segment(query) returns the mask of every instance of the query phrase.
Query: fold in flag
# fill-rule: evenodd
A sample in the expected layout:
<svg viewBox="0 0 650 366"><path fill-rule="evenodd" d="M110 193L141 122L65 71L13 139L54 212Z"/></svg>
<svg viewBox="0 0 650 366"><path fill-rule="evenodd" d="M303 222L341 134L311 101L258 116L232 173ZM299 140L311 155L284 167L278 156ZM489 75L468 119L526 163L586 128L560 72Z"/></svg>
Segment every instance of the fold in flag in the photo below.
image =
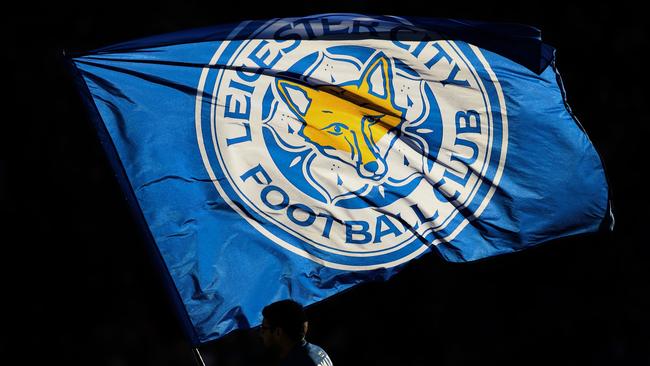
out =
<svg viewBox="0 0 650 366"><path fill-rule="evenodd" d="M305 17L250 21L151 37L107 47L69 58L69 63L95 122L102 143L125 192L152 245L191 343L198 346L236 329L259 325L261 308L277 300L290 297L308 306L363 281L387 279L411 260L434 248L448 261L461 262L517 251L555 238L593 231L612 223L606 179L600 157L566 103L564 90L554 62L555 49L542 43L539 31L528 26L449 20L349 14L328 14Z"/></svg>

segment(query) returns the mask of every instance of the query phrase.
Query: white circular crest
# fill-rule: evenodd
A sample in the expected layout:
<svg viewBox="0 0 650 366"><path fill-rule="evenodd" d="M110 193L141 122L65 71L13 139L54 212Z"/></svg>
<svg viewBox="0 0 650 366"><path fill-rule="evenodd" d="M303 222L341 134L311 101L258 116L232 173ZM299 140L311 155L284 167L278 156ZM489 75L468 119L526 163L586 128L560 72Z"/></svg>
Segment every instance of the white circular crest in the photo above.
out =
<svg viewBox="0 0 650 366"><path fill-rule="evenodd" d="M505 107L499 83L479 49L469 45L450 41L411 42L374 39L342 41L252 39L219 47L212 61L230 67L204 70L197 95L197 133L204 163L221 196L260 233L278 245L324 265L340 269L357 270L395 266L420 254L430 245L452 240L488 203L501 175L507 143L507 125Z"/></svg>

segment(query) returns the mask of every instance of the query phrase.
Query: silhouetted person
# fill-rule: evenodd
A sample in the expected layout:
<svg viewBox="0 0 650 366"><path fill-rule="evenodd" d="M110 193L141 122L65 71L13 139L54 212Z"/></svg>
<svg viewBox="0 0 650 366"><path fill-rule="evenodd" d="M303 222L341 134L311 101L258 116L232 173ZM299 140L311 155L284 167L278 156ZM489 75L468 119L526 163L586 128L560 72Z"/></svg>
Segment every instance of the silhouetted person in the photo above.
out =
<svg viewBox="0 0 650 366"><path fill-rule="evenodd" d="M332 366L332 362L326 352L321 348L315 345L309 343L304 339L308 329L308 322L304 311L302 305L292 300L283 300L271 304L265 307L262 312L263 317L263 321L260 329L260 333L265 346L280 359L280 366Z"/></svg>

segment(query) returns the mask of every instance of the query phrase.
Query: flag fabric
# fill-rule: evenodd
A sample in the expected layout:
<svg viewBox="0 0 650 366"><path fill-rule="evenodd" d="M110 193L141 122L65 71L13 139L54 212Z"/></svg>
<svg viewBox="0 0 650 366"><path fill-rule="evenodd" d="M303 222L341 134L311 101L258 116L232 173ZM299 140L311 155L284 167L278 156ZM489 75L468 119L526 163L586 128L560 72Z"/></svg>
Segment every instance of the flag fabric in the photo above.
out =
<svg viewBox="0 0 650 366"><path fill-rule="evenodd" d="M388 279L408 262L435 248L445 259L459 263L520 250L555 238L595 231L612 223L607 183L600 157L570 109L555 64L555 49L541 42L540 31L529 26L468 21L350 14L324 14L306 17L244 22L139 39L67 58L123 190L150 241L190 341L195 346L220 337L232 330L259 325L263 306L290 297L308 306L363 281Z"/></svg>

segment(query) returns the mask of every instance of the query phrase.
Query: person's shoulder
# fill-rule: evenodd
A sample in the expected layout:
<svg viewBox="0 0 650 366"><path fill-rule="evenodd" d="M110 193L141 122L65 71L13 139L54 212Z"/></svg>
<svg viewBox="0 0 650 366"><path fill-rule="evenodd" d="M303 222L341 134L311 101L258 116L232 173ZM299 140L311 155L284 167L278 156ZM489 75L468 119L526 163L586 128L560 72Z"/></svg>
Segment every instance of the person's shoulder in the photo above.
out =
<svg viewBox="0 0 650 366"><path fill-rule="evenodd" d="M282 366L334 366L328 355L321 347L307 342L303 339L302 343L294 347L287 356L281 363Z"/></svg>
<svg viewBox="0 0 650 366"><path fill-rule="evenodd" d="M333 365L327 353L322 348L317 345L313 344L307 342L305 346L311 359L313 360L316 366L331 366Z"/></svg>

